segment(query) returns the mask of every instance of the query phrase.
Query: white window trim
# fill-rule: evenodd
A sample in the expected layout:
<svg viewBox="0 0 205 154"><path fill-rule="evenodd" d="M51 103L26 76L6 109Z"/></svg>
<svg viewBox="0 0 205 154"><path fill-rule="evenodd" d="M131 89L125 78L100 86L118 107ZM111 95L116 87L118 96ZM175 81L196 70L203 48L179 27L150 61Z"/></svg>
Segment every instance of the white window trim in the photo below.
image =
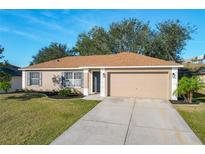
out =
<svg viewBox="0 0 205 154"><path fill-rule="evenodd" d="M83 71L64 71L64 73L63 74L71 72L72 74L72 79L71 79L73 82L72 81L73 85L74 86L65 86L68 87L79 88L83 88L83 81L82 83L83 79ZM77 72L81 73L81 86L75 86L75 83L74 74ZM65 77L65 76L64 75L64 77ZM65 80L66 82L66 79Z"/></svg>
<svg viewBox="0 0 205 154"><path fill-rule="evenodd" d="M41 81L42 79L41 72L37 71L29 71L28 73L30 74L29 77L29 82L30 82L29 86L41 86ZM31 73L39 73L39 78L33 78L31 79ZM39 80L38 83L40 84L31 84L31 80L33 79L38 79Z"/></svg>

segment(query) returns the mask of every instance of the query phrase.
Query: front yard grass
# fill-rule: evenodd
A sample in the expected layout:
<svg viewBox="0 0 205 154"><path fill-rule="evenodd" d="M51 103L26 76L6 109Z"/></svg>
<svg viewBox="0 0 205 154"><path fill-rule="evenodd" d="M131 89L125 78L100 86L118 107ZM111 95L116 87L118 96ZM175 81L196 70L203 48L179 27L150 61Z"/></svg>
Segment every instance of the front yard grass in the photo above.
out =
<svg viewBox="0 0 205 154"><path fill-rule="evenodd" d="M42 94L26 93L20 93L16 94L0 94L0 144L48 144L50 143L63 132L85 114L95 106L96 106L99 101L95 101L79 99L53 99L49 98Z"/></svg>
<svg viewBox="0 0 205 154"><path fill-rule="evenodd" d="M175 106L177 110L185 120L195 133L200 139L204 145L205 143L205 99L204 95L205 93L202 93L201 96L198 96L193 99L201 102L200 103L199 105L189 105L181 104L175 105Z"/></svg>

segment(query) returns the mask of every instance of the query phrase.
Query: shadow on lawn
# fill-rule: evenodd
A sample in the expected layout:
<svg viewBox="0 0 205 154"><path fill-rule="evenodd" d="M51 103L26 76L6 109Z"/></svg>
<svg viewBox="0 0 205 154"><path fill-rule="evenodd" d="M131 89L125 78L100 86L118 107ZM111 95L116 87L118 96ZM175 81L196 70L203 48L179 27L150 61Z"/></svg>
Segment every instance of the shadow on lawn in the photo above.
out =
<svg viewBox="0 0 205 154"><path fill-rule="evenodd" d="M201 103L205 103L205 94L201 93L194 93L193 100L198 101Z"/></svg>
<svg viewBox="0 0 205 154"><path fill-rule="evenodd" d="M201 103L205 103L205 97L200 97L198 98L194 98L194 100L199 101Z"/></svg>
<svg viewBox="0 0 205 154"><path fill-rule="evenodd" d="M194 93L193 97L197 98L200 97L205 97L205 94L201 93L197 92L199 93Z"/></svg>
<svg viewBox="0 0 205 154"><path fill-rule="evenodd" d="M25 101L35 98L39 98L46 97L46 95L45 94L33 93L25 93L25 94L17 96L10 96L5 99L14 99L18 100Z"/></svg>

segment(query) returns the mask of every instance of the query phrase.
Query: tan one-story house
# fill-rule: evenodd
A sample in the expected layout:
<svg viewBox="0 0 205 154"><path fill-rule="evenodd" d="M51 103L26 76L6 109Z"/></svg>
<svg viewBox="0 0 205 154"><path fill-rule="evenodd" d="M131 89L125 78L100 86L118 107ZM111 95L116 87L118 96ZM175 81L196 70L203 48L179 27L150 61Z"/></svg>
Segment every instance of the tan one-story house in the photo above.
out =
<svg viewBox="0 0 205 154"><path fill-rule="evenodd" d="M172 62L128 52L123 52L118 54L104 55L80 56L74 56L66 57L38 64L23 68L21 68L22 72L22 85L23 89L33 90L38 91L46 91L59 90L65 87L73 87L79 90L85 95L89 95L99 93L103 97L107 96L128 97L151 98L163 99L168 100L176 100L177 98L173 93L177 87L178 81L178 68L183 66L182 65Z"/></svg>

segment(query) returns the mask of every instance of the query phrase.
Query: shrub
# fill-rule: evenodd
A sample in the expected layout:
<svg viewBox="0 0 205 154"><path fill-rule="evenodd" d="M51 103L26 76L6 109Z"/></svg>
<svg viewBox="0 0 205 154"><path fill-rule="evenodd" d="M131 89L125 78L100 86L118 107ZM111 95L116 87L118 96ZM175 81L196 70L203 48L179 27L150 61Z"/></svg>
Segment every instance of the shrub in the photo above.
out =
<svg viewBox="0 0 205 154"><path fill-rule="evenodd" d="M174 93L182 97L183 97L186 102L192 103L193 93L198 91L204 88L204 84L202 80L198 77L196 76L192 76L194 77L182 77L180 81L179 82L178 87Z"/></svg>
<svg viewBox="0 0 205 154"><path fill-rule="evenodd" d="M61 89L58 93L59 96L67 97L68 96L74 96L81 95L81 91L80 93L77 89L73 88L63 88L65 89Z"/></svg>
<svg viewBox="0 0 205 154"><path fill-rule="evenodd" d="M0 90L2 90L7 93L8 91L11 87L11 83L9 82L0 82Z"/></svg>
<svg viewBox="0 0 205 154"><path fill-rule="evenodd" d="M71 89L70 88L67 88L60 90L58 93L59 96L63 96L64 97L72 95L71 94Z"/></svg>

